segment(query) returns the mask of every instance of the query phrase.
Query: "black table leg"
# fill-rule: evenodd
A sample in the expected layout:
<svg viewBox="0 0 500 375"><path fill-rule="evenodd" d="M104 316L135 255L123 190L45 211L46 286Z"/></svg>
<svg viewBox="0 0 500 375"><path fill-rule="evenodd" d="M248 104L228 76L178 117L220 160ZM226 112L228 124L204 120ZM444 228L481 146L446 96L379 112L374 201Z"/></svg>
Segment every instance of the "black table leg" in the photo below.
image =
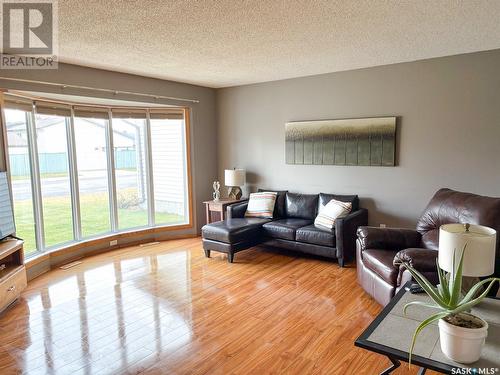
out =
<svg viewBox="0 0 500 375"><path fill-rule="evenodd" d="M420 367L418 372L417 375L423 375L425 374L427 369L423 367Z"/></svg>
<svg viewBox="0 0 500 375"><path fill-rule="evenodd" d="M379 374L382 375L390 375L392 372L393 371L399 367L400 367L400 361L391 357L388 357L388 358L392 363L392 365Z"/></svg>

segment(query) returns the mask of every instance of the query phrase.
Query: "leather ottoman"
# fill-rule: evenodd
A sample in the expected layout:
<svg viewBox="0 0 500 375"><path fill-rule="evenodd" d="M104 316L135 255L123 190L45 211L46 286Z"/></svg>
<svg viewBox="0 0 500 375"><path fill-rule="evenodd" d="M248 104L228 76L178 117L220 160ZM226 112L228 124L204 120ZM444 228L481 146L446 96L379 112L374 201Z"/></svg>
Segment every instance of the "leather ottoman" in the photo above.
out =
<svg viewBox="0 0 500 375"><path fill-rule="evenodd" d="M228 254L228 262L233 263L234 253L251 247L261 242L262 232L262 225L270 221L269 219L253 218L231 218L226 220L208 224L202 227L203 248L206 256L210 257L210 250L223 252Z"/></svg>

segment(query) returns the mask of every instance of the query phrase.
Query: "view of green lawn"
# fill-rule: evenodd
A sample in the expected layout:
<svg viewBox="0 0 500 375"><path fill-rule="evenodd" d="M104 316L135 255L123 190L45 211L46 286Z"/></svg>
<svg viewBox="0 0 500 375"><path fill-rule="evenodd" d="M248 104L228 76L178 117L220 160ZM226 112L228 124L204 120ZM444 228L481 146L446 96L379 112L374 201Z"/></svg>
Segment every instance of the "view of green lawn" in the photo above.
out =
<svg viewBox="0 0 500 375"><path fill-rule="evenodd" d="M43 199L45 238L46 246L51 246L63 243L73 239L71 209L68 197L48 197ZM106 193L82 194L80 198L82 231L84 237L93 236L110 231L108 197ZM15 210L16 232L18 236L24 239L26 255L32 254L36 249L31 200L15 201ZM118 208L119 230L147 225L148 221L147 210L137 207ZM180 222L185 218L179 215L167 213L156 213L155 217L158 224L166 224Z"/></svg>

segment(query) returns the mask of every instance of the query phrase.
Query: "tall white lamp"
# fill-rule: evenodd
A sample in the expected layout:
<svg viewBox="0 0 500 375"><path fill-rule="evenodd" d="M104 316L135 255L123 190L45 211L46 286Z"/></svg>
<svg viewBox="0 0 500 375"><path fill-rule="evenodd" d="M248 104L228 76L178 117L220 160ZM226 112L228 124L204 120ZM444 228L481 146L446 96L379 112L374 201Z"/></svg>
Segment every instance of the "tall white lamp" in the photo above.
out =
<svg viewBox="0 0 500 375"><path fill-rule="evenodd" d="M440 268L448 272L452 272L453 266L453 260L455 256L455 265L458 266L464 245L467 244L464 257L463 270L463 276L473 277L488 276L494 273L495 261L496 239L496 230L485 226L465 224L447 224L440 227L439 240L439 249L438 260Z"/></svg>
<svg viewBox="0 0 500 375"><path fill-rule="evenodd" d="M228 195L230 199L240 199L242 195L242 191L240 187L245 185L246 179L246 174L244 169L225 169L225 185L230 188L228 190Z"/></svg>

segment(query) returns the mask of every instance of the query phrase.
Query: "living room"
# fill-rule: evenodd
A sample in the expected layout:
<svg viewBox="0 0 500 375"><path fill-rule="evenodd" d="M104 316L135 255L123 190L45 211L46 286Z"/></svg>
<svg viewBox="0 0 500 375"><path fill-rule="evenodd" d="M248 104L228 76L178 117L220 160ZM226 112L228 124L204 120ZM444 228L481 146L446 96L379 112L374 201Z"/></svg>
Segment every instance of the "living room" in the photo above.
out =
<svg viewBox="0 0 500 375"><path fill-rule="evenodd" d="M498 140L500 136L500 1L340 1L302 2L262 1L138 2L3 1L0 89L0 366L1 373L52 374L241 374L302 373L349 374L498 373L500 246L500 189ZM457 330L472 337L459 342Z"/></svg>

